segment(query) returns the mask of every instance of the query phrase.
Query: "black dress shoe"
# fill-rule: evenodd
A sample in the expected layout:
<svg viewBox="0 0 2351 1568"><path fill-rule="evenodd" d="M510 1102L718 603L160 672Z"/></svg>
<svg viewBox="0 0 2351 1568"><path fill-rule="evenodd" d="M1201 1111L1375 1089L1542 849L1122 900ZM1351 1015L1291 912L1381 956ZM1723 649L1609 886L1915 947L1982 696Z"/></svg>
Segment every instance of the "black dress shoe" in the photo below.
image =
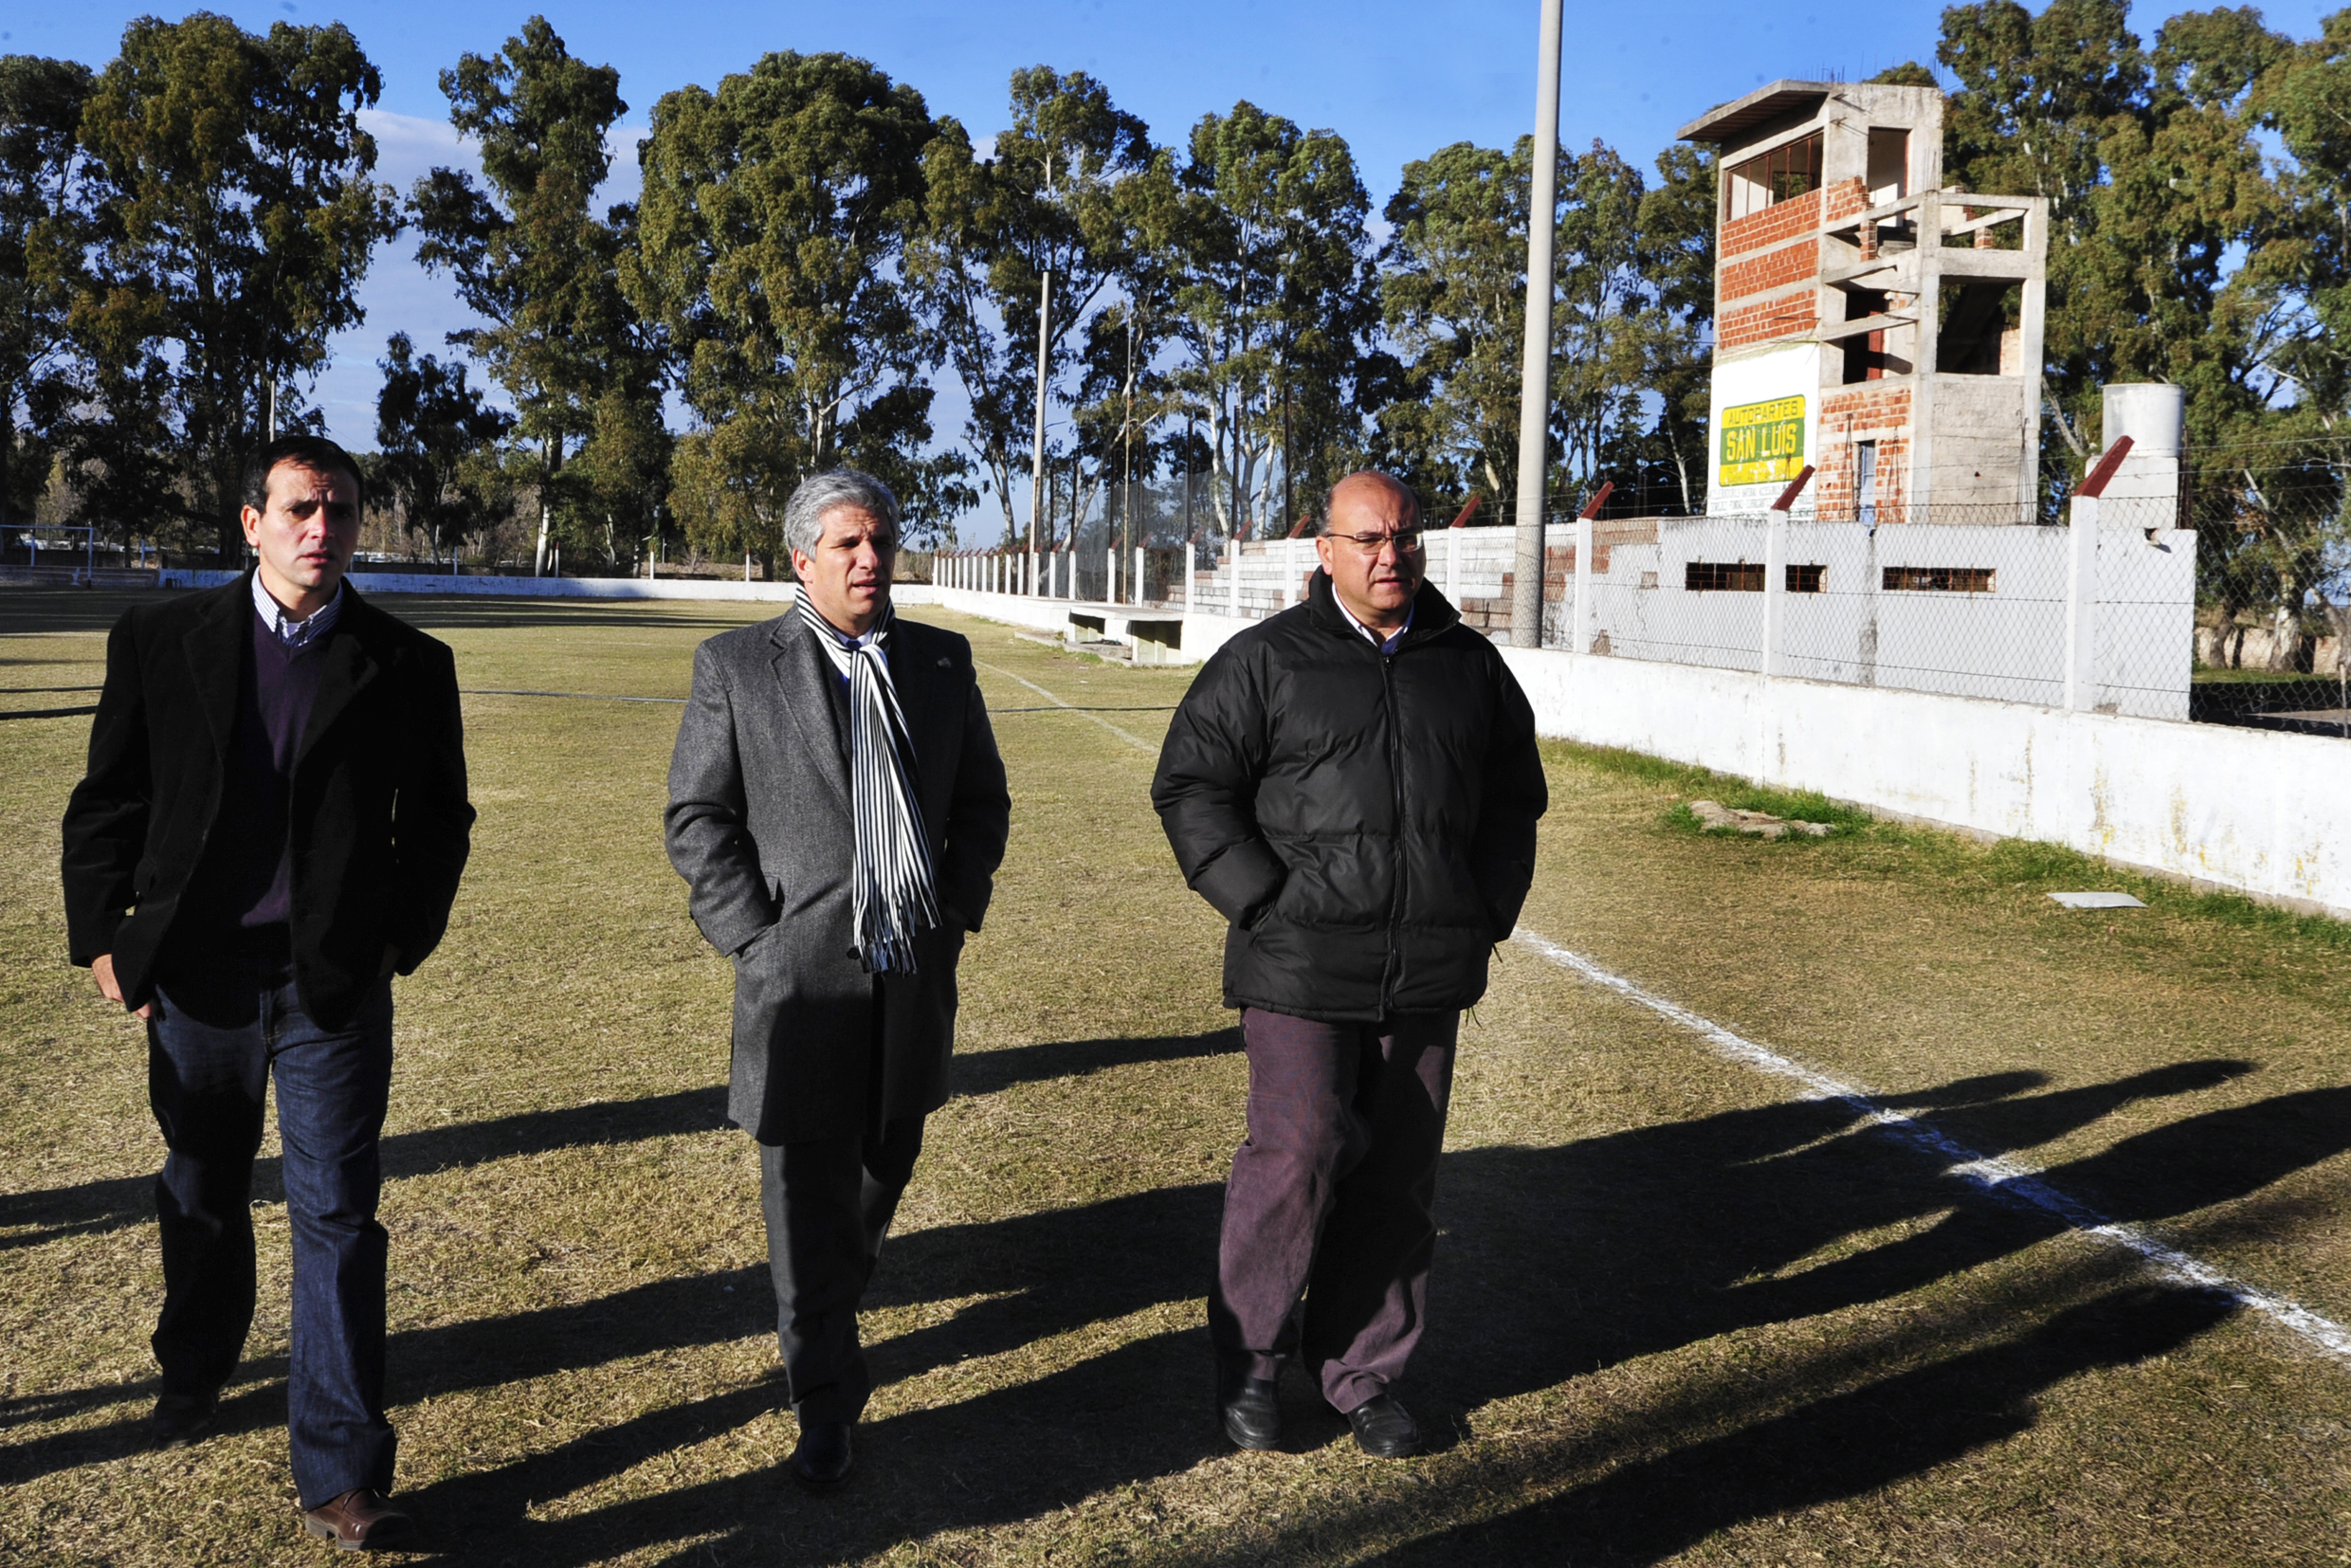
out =
<svg viewBox="0 0 2351 1568"><path fill-rule="evenodd" d="M795 1480L811 1486L826 1487L837 1485L848 1475L852 1466L851 1424L841 1422L803 1422L799 1441L788 1464Z"/></svg>
<svg viewBox="0 0 2351 1568"><path fill-rule="evenodd" d="M1358 1446L1368 1455L1383 1458L1402 1458L1417 1453L1422 1444L1416 1424L1401 1404L1390 1395L1381 1394L1348 1413L1347 1418Z"/></svg>
<svg viewBox="0 0 2351 1568"><path fill-rule="evenodd" d="M158 1449L174 1449L189 1447L209 1433L214 1424L217 1409L217 1395L210 1394L194 1395L166 1394L159 1397L152 1415L152 1430Z"/></svg>
<svg viewBox="0 0 2351 1568"><path fill-rule="evenodd" d="M1224 1430L1230 1441L1243 1449L1263 1451L1276 1448L1280 1440L1280 1418L1276 1380L1248 1377L1228 1383L1219 1402Z"/></svg>

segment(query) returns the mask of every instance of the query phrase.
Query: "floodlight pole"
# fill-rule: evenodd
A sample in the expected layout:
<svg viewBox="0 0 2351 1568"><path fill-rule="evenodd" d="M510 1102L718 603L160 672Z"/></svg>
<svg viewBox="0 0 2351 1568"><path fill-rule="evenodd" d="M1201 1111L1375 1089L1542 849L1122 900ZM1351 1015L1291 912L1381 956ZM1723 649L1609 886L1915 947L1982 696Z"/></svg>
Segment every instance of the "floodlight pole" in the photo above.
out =
<svg viewBox="0 0 2351 1568"><path fill-rule="evenodd" d="M1511 612L1511 645L1525 647L1540 647L1545 544L1543 514L1546 463L1562 7L1561 0L1543 0L1541 9L1537 113L1533 142L1534 165L1529 216L1518 468L1515 568Z"/></svg>

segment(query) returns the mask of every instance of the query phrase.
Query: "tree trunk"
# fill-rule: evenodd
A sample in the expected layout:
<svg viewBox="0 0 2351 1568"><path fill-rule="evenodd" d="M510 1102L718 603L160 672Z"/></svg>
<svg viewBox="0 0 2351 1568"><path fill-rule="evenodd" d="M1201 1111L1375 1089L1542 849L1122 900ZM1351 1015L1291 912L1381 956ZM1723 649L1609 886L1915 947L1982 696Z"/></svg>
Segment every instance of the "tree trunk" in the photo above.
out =
<svg viewBox="0 0 2351 1568"><path fill-rule="evenodd" d="M534 576L545 575L549 557L549 538L551 522L551 490L553 479L560 461L559 437L551 434L542 438L542 476L538 490L538 526L534 560Z"/></svg>

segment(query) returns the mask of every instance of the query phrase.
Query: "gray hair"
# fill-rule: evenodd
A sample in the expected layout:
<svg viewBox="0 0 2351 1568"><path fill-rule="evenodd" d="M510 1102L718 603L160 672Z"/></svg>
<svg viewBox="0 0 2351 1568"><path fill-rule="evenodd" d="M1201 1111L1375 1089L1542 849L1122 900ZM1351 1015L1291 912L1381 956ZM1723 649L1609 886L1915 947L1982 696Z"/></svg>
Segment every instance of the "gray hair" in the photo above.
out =
<svg viewBox="0 0 2351 1568"><path fill-rule="evenodd" d="M788 501L783 520L783 539L788 551L812 556L822 536L824 517L832 510L845 505L864 511L885 523L894 538L901 530L900 505L889 489L881 480L861 471L844 468L818 473L802 482Z"/></svg>

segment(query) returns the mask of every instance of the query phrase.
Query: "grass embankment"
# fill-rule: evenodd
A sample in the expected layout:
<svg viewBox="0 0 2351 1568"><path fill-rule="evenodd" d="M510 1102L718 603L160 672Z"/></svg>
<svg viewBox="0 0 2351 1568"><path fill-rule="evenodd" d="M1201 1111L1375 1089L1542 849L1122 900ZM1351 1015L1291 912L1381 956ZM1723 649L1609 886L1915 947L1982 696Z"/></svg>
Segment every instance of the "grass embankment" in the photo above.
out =
<svg viewBox="0 0 2351 1568"><path fill-rule="evenodd" d="M1295 1385L1285 1452L1233 1454L1212 1425L1201 1302L1245 1077L1216 992L1220 926L1180 885L1143 797L1153 748L1188 676L1073 660L983 624L941 618L973 634L1016 793L1015 830L995 909L966 955L959 1097L938 1117L865 1322L879 1378L855 1483L821 1500L789 1487L751 1147L719 1121L729 976L693 933L657 837L674 706L542 698L468 697L478 848L447 947L399 993L401 1059L386 1148L400 1484L451 1559L530 1564L608 1562L2329 1562L2343 1553L2351 1370L2220 1300L2152 1279L2121 1252L1992 1201L1828 1104L1716 1058L1687 1033L1510 945L1464 1040L1428 1342L1405 1392L1440 1450L1408 1466L1367 1462ZM1678 769L1550 747L1555 802L1524 924L1753 1037L1868 1086L1972 1149L2029 1160L2068 1192L2338 1319L2351 1319L2351 1259L2341 1226L2351 1110L2342 1067L2351 957L2329 932L2011 848L1860 821L1821 841L1761 842L1676 830L1668 814L1693 793L1802 816ZM264 1174L262 1315L221 1435L183 1454L142 1452L157 1272L147 1189L156 1154L138 1034L62 961L54 831L87 720L0 723L0 1332L8 1338L0 1559L153 1563L310 1562L283 1472L284 1212ZM755 609L398 602L453 644L466 687L682 697L693 643ZM109 603L87 594L0 595L0 680L12 686L95 682ZM2069 914L2042 896L2055 885L2128 886L2150 909Z"/></svg>

